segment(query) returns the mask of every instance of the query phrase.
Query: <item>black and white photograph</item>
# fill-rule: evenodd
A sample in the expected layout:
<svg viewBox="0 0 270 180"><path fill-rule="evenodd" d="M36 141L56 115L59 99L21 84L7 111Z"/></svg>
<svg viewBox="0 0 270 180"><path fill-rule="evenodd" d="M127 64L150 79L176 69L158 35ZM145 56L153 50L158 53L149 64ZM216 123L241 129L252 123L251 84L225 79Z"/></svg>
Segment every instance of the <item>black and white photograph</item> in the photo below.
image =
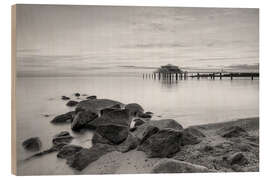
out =
<svg viewBox="0 0 270 180"><path fill-rule="evenodd" d="M259 172L259 84L260 80L259 41L259 8L173 7L123 6L17 4L12 6L13 60L13 84L14 100L12 125L13 143L13 173L20 176L37 175L139 174L162 173L213 173L236 172Z"/></svg>

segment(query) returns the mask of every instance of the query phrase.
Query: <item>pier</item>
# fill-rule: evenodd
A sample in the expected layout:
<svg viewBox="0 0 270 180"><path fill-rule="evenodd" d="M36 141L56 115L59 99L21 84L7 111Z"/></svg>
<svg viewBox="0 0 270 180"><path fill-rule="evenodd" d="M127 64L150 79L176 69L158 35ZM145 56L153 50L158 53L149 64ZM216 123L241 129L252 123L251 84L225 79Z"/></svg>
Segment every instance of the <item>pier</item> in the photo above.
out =
<svg viewBox="0 0 270 180"><path fill-rule="evenodd" d="M217 79L221 80L225 78L231 80L242 77L249 78L254 81L254 78L259 78L259 73L257 72L233 72L223 71L223 70L219 72L218 71L206 72L200 71L202 72L196 72L192 71L192 72L185 71L177 66L169 64L168 65L162 66L152 73L147 73L143 74L143 78L149 78L163 80L167 80L167 79L171 81L174 80L178 81L179 80L185 80L189 78L195 79L193 78L199 79L203 78L210 79L214 80Z"/></svg>

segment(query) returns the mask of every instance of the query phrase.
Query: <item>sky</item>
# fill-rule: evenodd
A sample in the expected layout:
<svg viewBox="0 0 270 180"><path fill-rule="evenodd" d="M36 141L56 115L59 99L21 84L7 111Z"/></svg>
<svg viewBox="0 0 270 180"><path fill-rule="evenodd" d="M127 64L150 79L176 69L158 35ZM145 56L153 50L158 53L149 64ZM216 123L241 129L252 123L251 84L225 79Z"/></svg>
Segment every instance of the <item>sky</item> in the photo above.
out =
<svg viewBox="0 0 270 180"><path fill-rule="evenodd" d="M77 6L47 5L17 5L16 18L17 63L16 65L17 75L21 77L43 77L113 75L135 75L145 72L151 72L162 65L173 64L188 71L210 70L245 71L259 71L259 9L203 8L157 7Z"/></svg>

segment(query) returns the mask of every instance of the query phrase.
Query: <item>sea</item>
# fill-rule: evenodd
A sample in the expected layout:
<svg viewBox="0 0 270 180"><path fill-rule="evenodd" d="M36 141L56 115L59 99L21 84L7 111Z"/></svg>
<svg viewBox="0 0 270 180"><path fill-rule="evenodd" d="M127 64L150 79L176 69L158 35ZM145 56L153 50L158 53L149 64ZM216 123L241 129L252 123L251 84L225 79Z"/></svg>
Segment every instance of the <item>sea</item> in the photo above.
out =
<svg viewBox="0 0 270 180"><path fill-rule="evenodd" d="M61 96L65 95L74 100L80 101L91 95L95 95L99 98L105 98L119 101L125 104L132 103L137 103L141 105L145 111L150 111L154 113L153 120L166 119L174 119L185 127L196 125L229 121L243 118L259 116L259 80L247 78L236 78L232 80L224 78L221 80L216 78L215 80L206 78L196 79L189 78L185 80L177 80L145 78L141 76L128 77L104 76L96 76L92 77L43 77L39 78L25 77L18 77L16 80L16 121L17 171L18 175L79 174L67 166L64 160L56 158L56 153L49 154L38 158L27 161L25 159L34 154L23 149L22 142L26 139L32 137L40 137L42 144L42 150L46 150L52 146L52 137L61 131L68 131L76 138L70 143L87 147L92 147L91 139L94 133L90 131L84 131L80 133L75 133L71 131L70 124L58 125L51 124L50 121L56 116L72 110L72 108L66 106L66 101L62 100ZM74 93L81 93L80 99L75 97Z"/></svg>

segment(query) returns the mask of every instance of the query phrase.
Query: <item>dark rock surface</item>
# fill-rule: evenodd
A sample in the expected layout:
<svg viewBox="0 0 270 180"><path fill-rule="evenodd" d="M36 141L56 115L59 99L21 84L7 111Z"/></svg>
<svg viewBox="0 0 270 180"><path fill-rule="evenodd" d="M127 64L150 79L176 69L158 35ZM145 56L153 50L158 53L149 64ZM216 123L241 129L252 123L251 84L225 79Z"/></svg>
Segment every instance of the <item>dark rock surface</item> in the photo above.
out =
<svg viewBox="0 0 270 180"><path fill-rule="evenodd" d="M55 124L60 123L65 123L72 122L73 119L75 115L75 112L73 111L60 115L57 116L50 122Z"/></svg>
<svg viewBox="0 0 270 180"><path fill-rule="evenodd" d="M125 107L125 109L129 110L130 115L135 117L144 112L144 110L141 105L140 105L136 103L129 103L131 104L127 104Z"/></svg>
<svg viewBox="0 0 270 180"><path fill-rule="evenodd" d="M154 173L198 173L207 172L211 172L209 169L203 166L198 165L183 161L180 161L172 159L164 159L162 160L156 164L154 166L151 172Z"/></svg>
<svg viewBox="0 0 270 180"><path fill-rule="evenodd" d="M40 141L39 137L32 137L30 138L25 140L22 144L22 145L24 148L25 149L31 151L39 151L42 145L41 140Z"/></svg>
<svg viewBox="0 0 270 180"><path fill-rule="evenodd" d="M67 159L67 164L71 167L77 170L81 171L91 163L95 161L107 153L115 150L114 148L110 148L110 146L103 144L97 144L95 145L89 149L84 148L72 156Z"/></svg>
<svg viewBox="0 0 270 180"><path fill-rule="evenodd" d="M176 130L183 130L183 128L179 123L172 119L164 119L160 120L154 120L148 121L145 123L137 127L137 128L133 133L138 139L142 139L143 138L143 134L147 127L150 126L154 126L161 130L162 129L168 128Z"/></svg>
<svg viewBox="0 0 270 180"><path fill-rule="evenodd" d="M141 125L145 123L146 122L140 119L135 119L134 122L134 127L140 126Z"/></svg>
<svg viewBox="0 0 270 180"><path fill-rule="evenodd" d="M92 100L97 99L97 96L93 95L92 96L88 96L86 99Z"/></svg>
<svg viewBox="0 0 270 180"><path fill-rule="evenodd" d="M66 145L58 152L57 157L60 158L65 159L70 157L81 150L82 148L81 146L71 145Z"/></svg>
<svg viewBox="0 0 270 180"><path fill-rule="evenodd" d="M230 165L238 164L239 165L243 165L248 163L248 161L246 157L245 157L243 153L239 152L235 153L228 157L228 161Z"/></svg>
<svg viewBox="0 0 270 180"><path fill-rule="evenodd" d="M97 133L108 140L112 143L115 144L119 144L123 142L128 136L129 132L129 128L125 126L113 125L105 125L101 126L98 126L97 130L96 128L96 133Z"/></svg>
<svg viewBox="0 0 270 180"><path fill-rule="evenodd" d="M225 138L229 138L243 136L248 136L248 135L247 131L238 126L229 126L231 127L226 127L219 130L218 133L221 136Z"/></svg>
<svg viewBox="0 0 270 180"><path fill-rule="evenodd" d="M181 141L181 145L192 145L197 144L201 142L201 138L205 137L205 136L202 132L195 128L189 127L191 128L187 128L183 130L182 140Z"/></svg>
<svg viewBox="0 0 270 180"><path fill-rule="evenodd" d="M125 141L120 144L117 147L116 145L116 150L121 152L124 153L136 148L138 146L139 142L137 138L131 134L129 132L128 136Z"/></svg>
<svg viewBox="0 0 270 180"><path fill-rule="evenodd" d="M66 96L62 96L61 99L64 100L69 100L70 98Z"/></svg>
<svg viewBox="0 0 270 180"><path fill-rule="evenodd" d="M71 100L69 101L68 101L66 105L72 107L76 106L78 103L79 102Z"/></svg>
<svg viewBox="0 0 270 180"><path fill-rule="evenodd" d="M145 140L146 140L151 136L157 133L159 130L157 127L153 126L151 126L151 125L147 127L143 133L143 136L140 142L140 144L143 144Z"/></svg>
<svg viewBox="0 0 270 180"><path fill-rule="evenodd" d="M182 138L182 132L180 131L175 130L171 129L162 129L155 134L146 139L139 147L138 150L144 151L148 157L158 157L160 158L169 157L171 156L180 150L181 136Z"/></svg>
<svg viewBox="0 0 270 180"><path fill-rule="evenodd" d="M152 118L152 115L144 113L140 113L138 116L141 118Z"/></svg>
<svg viewBox="0 0 270 180"><path fill-rule="evenodd" d="M118 105L123 105L123 104L117 101L112 100L108 99L92 99L90 100L84 100L79 102L77 106L79 108L83 109L87 111L88 110L98 113L99 113L99 111L106 108L110 108L115 105L120 104Z"/></svg>
<svg viewBox="0 0 270 180"><path fill-rule="evenodd" d="M80 93L76 93L74 94L76 97L80 97Z"/></svg>
<svg viewBox="0 0 270 180"><path fill-rule="evenodd" d="M128 110L119 110L115 109L117 110L109 110L102 114L103 115L99 117L89 123L88 124L89 127L96 127L104 125L108 125L112 124L113 125L117 125L129 127L131 122L131 118L130 118Z"/></svg>
<svg viewBox="0 0 270 180"><path fill-rule="evenodd" d="M78 131L83 128L87 126L88 122L89 123L98 117L98 114L89 110L85 111L79 111L75 116L73 122L72 120L71 129L74 131Z"/></svg>
<svg viewBox="0 0 270 180"><path fill-rule="evenodd" d="M52 141L54 145L64 144L68 144L72 141L73 137L71 136L69 132L65 131L60 132L59 134L57 134L54 136Z"/></svg>

